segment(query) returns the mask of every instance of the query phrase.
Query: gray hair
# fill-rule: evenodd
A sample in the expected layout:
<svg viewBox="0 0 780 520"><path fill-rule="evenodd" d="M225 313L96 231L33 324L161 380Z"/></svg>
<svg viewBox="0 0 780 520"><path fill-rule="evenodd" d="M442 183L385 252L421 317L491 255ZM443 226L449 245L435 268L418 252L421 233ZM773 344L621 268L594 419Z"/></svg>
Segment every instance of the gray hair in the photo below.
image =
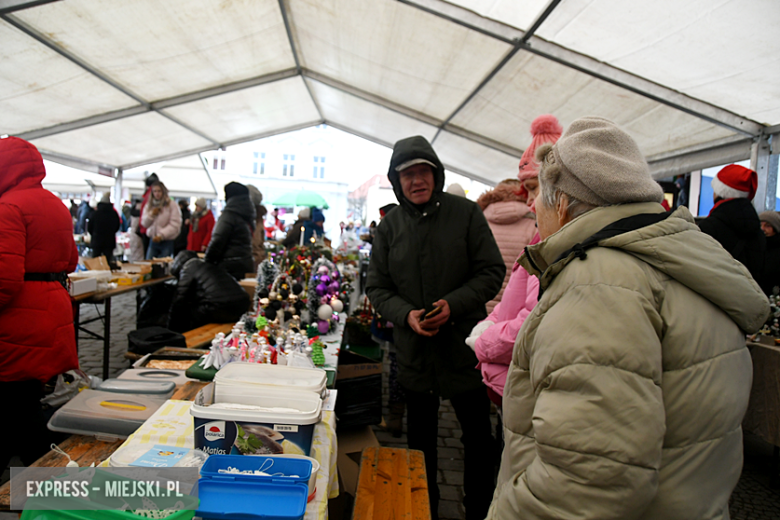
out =
<svg viewBox="0 0 780 520"><path fill-rule="evenodd" d="M544 205L548 208L557 208L562 196L565 195L568 202L566 213L569 219L573 219L585 213L594 209L598 206L584 202L558 188L555 183L561 173L561 167L556 161L547 159L552 155L552 144L547 143L536 149L536 160L540 165L538 179L539 179L540 191L539 197Z"/></svg>

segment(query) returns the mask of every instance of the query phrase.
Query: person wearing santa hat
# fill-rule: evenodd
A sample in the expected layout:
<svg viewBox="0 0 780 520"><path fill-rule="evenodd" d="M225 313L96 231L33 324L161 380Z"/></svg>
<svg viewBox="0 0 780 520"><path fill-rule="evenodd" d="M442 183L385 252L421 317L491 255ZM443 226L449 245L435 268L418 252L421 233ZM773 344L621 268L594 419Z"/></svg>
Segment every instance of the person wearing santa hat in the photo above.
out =
<svg viewBox="0 0 780 520"><path fill-rule="evenodd" d="M733 257L747 267L754 279L761 284L766 246L766 239L761 229L759 217L751 202L757 191L757 175L755 171L736 164L732 164L721 169L712 181L712 185L715 203L707 218L699 222L700 229L717 240Z"/></svg>

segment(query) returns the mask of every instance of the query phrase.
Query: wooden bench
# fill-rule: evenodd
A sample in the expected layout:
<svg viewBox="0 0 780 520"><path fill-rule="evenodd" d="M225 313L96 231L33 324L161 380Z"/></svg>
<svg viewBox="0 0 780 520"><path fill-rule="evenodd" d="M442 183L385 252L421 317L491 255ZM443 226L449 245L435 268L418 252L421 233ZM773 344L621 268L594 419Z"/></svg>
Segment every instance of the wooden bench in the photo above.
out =
<svg viewBox="0 0 780 520"><path fill-rule="evenodd" d="M208 324L189 331L182 334L185 336L187 348L200 348L205 347L207 348L211 346L211 342L217 334L221 332L227 334L231 332L234 324L231 323L227 324Z"/></svg>
<svg viewBox="0 0 780 520"><path fill-rule="evenodd" d="M363 449L358 484L353 513L353 520L431 520L429 499L424 458L422 451L381 447L370 447Z"/></svg>

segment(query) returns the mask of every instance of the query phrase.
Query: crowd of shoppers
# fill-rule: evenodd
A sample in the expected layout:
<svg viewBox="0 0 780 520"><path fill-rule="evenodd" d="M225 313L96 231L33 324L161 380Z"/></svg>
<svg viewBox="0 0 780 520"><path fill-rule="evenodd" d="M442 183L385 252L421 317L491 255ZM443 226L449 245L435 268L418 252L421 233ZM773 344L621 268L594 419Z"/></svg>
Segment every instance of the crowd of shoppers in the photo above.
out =
<svg viewBox="0 0 780 520"><path fill-rule="evenodd" d="M399 205L387 209L373 230L366 293L384 321L391 323L398 382L406 403L408 446L424 453L432 518L438 518L438 411L442 399L450 400L460 424L465 457L463 502L467 519L500 518L728 518L728 499L739 477L742 463L742 422L751 388L752 365L744 336L761 328L769 313L767 295L780 289L780 215L774 211L757 214L751 202L758 186L756 172L736 164L724 167L713 180L714 206L709 216L697 223L685 207L662 207L663 189L651 178L646 160L629 134L610 121L594 116L574 120L565 131L554 116L544 114L531 123L531 143L521 158L517 179L507 179L472 203L454 183L446 192L444 166L430 143L420 135L400 140L394 146L387 174ZM3 443L3 460L12 454L5 446L14 444L25 458L35 456L47 432L39 414L42 383L77 365L70 301L61 281L75 267L78 256L71 236L72 225L91 234L93 255L112 255L122 220L107 197L69 209L40 186L44 165L36 148L19 138L0 139L0 330L27 332L0 336L2 389L24 396L10 406L33 427L28 442ZM146 236L145 258L172 256L180 243L173 270L178 283L167 325L183 332L210 322L232 322L247 310L250 298L237 282L256 270L265 252L262 195L257 188L233 182L224 186L226 205L216 223L206 200L198 199L191 215L186 200L176 204L156 174L147 178L147 193L128 208L129 228L139 241ZM284 244L289 247L323 237L323 212L313 208L300 212ZM489 416L492 401L499 411L503 428L493 435ZM32 334L19 324L36 323Z"/></svg>

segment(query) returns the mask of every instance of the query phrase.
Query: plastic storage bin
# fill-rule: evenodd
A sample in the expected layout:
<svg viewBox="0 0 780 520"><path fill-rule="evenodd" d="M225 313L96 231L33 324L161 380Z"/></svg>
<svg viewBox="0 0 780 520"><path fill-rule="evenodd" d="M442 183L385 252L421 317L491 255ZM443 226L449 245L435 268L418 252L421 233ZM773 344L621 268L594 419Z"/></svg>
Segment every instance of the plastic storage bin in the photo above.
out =
<svg viewBox="0 0 780 520"><path fill-rule="evenodd" d="M210 384L200 391L189 411L194 418L194 447L211 455L216 454L264 455L286 453L309 456L315 424L321 420L322 402L319 395L307 390L277 389L269 387L252 389L251 393L240 387L225 387L215 406L214 393L215 384ZM263 409L240 409L246 407L263 407Z"/></svg>
<svg viewBox="0 0 780 520"><path fill-rule="evenodd" d="M274 457L248 457L225 455L210 456L200 471L201 477L198 484L198 494L200 505L196 514L205 519L240 520L296 520L302 518L306 509L308 490L307 483L310 477L312 468L311 462L305 459ZM269 466L269 460L274 462L269 469L263 470L271 475L238 474L220 473L220 469L235 468L240 471L261 469ZM275 473L298 476L276 476Z"/></svg>
<svg viewBox="0 0 780 520"><path fill-rule="evenodd" d="M165 403L165 399L135 394L122 394L87 389L82 391L75 397L54 413L48 424L49 429L55 431L95 436L99 439L110 439L125 438L134 432L159 408Z"/></svg>
<svg viewBox="0 0 780 520"><path fill-rule="evenodd" d="M307 390L318 394L322 398L326 396L327 375L324 370L318 369L266 364L235 362L227 365L218 371L214 379L217 386L215 400L220 401L220 394L223 388L240 386L246 389L254 387L291 388L301 390Z"/></svg>

